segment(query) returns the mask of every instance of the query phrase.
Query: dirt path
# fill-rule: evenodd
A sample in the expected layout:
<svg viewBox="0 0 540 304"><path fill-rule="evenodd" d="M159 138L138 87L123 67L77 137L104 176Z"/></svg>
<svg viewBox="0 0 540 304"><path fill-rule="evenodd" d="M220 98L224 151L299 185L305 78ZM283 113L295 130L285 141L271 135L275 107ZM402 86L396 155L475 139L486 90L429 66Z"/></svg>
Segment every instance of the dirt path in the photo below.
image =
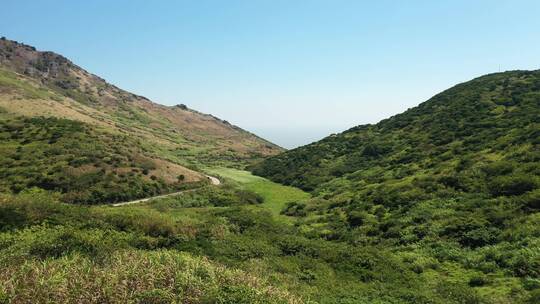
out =
<svg viewBox="0 0 540 304"><path fill-rule="evenodd" d="M112 204L112 206L116 207L121 206L135 204L145 202L150 200L168 197L178 195L184 193L194 191L198 189L188 189L190 190L185 190L177 192L161 195L145 198L131 201ZM210 181L212 185L220 185L221 181L217 178L212 176L206 175L206 176Z"/></svg>

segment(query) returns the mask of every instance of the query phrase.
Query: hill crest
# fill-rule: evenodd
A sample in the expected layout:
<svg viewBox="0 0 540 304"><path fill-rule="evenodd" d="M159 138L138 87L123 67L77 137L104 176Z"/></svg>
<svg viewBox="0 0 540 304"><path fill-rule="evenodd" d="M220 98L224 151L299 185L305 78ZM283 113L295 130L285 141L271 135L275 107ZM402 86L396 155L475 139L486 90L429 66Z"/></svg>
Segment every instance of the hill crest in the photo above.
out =
<svg viewBox="0 0 540 304"><path fill-rule="evenodd" d="M53 52L40 52L33 47L3 38L0 42L0 63L5 79L3 85L4 96L0 97L0 106L10 112L21 115L49 115L79 120L121 132L130 132L143 138L148 141L169 146L178 146L185 151L191 149L204 149L190 155L183 155L183 163L192 165L212 163L212 158L227 158L230 165L242 166L254 159L279 153L283 150L276 145L210 114L204 114L181 105L173 106L166 106L153 102L145 97L130 93L108 83L103 79L86 71L66 58ZM11 96L5 92L10 86L8 81L28 84L27 88L20 85L11 85ZM20 96L13 99L13 94Z"/></svg>
<svg viewBox="0 0 540 304"><path fill-rule="evenodd" d="M211 167L230 167L241 168L261 158L279 153L282 148L210 114L204 114L188 108L184 105L166 106L153 102L146 98L123 90L88 72L61 55L51 52L41 52L30 46L2 38L0 42L0 192L17 192L33 187L62 193L63 201L78 203L109 203L151 196L183 189L207 182L207 178L202 172Z"/></svg>

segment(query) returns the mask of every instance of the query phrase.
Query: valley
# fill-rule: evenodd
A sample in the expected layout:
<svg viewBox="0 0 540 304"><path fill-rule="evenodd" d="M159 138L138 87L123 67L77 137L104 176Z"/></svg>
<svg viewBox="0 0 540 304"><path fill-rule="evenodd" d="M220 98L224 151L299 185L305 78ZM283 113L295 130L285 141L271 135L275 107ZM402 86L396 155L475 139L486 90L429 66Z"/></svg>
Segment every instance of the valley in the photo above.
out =
<svg viewBox="0 0 540 304"><path fill-rule="evenodd" d="M3 38L0 42L0 269L0 303L432 303L436 304L515 303L531 304L540 302L540 71L511 71L485 75L457 85L400 114L370 125L362 125L288 151L224 120L182 105L165 106L113 86L62 56Z"/></svg>

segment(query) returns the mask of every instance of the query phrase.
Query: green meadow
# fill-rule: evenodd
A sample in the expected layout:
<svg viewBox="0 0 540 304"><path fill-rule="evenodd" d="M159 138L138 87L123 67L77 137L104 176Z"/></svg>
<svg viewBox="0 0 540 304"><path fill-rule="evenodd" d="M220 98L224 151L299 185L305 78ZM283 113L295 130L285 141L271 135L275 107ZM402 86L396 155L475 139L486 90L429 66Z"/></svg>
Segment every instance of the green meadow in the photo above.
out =
<svg viewBox="0 0 540 304"><path fill-rule="evenodd" d="M230 168L213 168L208 170L209 172L227 180L235 182L240 187L260 195L264 198L263 206L271 210L272 214L279 215L280 213L288 203L295 202L301 202L311 198L310 194L294 187L286 186L273 182L265 178L253 175L251 172L247 171Z"/></svg>

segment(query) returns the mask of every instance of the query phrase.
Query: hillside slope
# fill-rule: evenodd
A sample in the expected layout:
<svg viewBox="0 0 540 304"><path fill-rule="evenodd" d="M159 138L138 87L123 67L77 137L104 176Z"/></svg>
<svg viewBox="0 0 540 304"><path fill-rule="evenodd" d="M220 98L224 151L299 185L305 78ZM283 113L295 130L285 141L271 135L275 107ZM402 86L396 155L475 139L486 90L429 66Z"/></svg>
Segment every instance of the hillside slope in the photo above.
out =
<svg viewBox="0 0 540 304"><path fill-rule="evenodd" d="M252 168L254 173L288 185L298 186L313 193L314 199L289 203L281 213L297 217L297 226L306 236L348 243L358 247L374 246L390 251L427 282L423 288L436 291L435 282L450 281L460 286L460 292L475 294L478 298L456 303L538 303L540 297L540 71L513 71L488 75L458 85L435 96L417 107L373 125L364 125L270 158Z"/></svg>
<svg viewBox="0 0 540 304"><path fill-rule="evenodd" d="M400 193L415 179L429 178L434 181L434 189L424 189L426 194L436 191L487 192L486 184L491 178L490 172L495 171L518 174L515 170L520 171L534 172L539 158L538 148L540 132L540 71L517 71L487 75L458 85L435 96L417 107L373 125L360 125L337 135L330 136L318 142L292 150L266 160L253 168L255 173L279 182L296 186L307 190L319 192L329 189L330 194L347 189L366 189L377 190L374 185L403 183ZM472 178L483 182L468 183Z"/></svg>
<svg viewBox="0 0 540 304"><path fill-rule="evenodd" d="M122 90L91 74L59 55L51 52L39 52L35 48L2 38L0 42L0 192L18 192L27 188L34 187L60 192L65 202L88 203L114 202L150 196L182 189L206 182L206 177L200 171L206 167L221 166L241 168L253 161L280 152L281 148L252 134L215 117L192 110L183 105L169 107L154 103L147 99Z"/></svg>
<svg viewBox="0 0 540 304"><path fill-rule="evenodd" d="M32 47L2 38L0 42L0 106L9 112L28 116L45 115L82 121L117 132L137 137L145 141L149 148L157 149L164 154L185 164L205 164L222 162L241 166L255 158L276 154L282 149L271 143L211 115L200 113L183 105L168 107L153 102L144 97L127 92L118 88L77 66L62 56L51 52L41 52Z"/></svg>

